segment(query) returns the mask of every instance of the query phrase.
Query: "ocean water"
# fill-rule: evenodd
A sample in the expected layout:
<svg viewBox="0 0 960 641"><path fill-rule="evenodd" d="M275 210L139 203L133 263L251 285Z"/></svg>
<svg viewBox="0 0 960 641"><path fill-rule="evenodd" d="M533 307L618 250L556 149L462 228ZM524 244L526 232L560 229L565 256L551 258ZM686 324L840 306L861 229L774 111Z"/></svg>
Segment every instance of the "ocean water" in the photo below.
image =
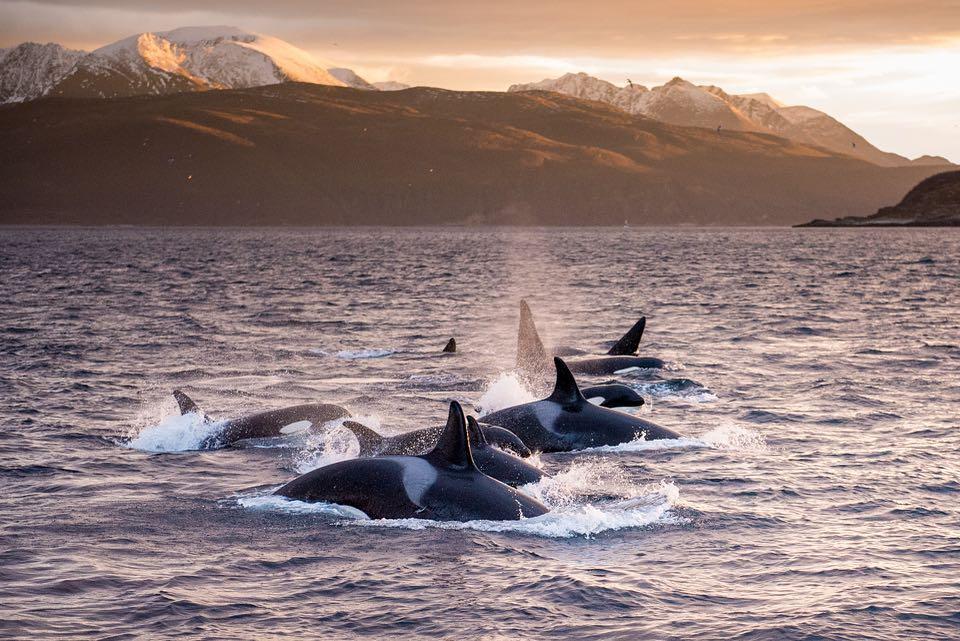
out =
<svg viewBox="0 0 960 641"><path fill-rule="evenodd" d="M952 230L302 229L210 230L1 228L0 238L0 634L2 638L162 639L445 638L454 639L960 639L960 233ZM481 413L539 396L549 381L521 381L513 372L519 298L527 297L548 343L600 350L644 313L649 320L641 351L670 361L666 372L629 372L616 377L646 395L642 416L679 431L684 438L537 457L551 477L528 490L554 508L550 514L523 522L443 524L414 520L377 522L342 508L274 499L269 492L296 474L355 454L355 442L334 424L310 435L214 451L193 450L212 427L178 415L170 391L181 387L217 420L300 402L336 402L385 434L441 423L452 398ZM439 354L449 337L457 337L459 354Z"/></svg>

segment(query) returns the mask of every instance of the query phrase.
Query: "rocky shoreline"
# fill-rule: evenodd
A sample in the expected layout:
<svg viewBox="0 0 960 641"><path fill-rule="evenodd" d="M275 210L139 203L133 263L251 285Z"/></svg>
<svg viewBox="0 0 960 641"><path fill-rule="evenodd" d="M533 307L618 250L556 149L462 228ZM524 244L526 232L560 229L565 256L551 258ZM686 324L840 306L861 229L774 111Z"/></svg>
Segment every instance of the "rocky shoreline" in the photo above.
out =
<svg viewBox="0 0 960 641"><path fill-rule="evenodd" d="M960 171L951 171L934 175L920 182L895 206L881 208L873 215L862 217L849 216L832 220L818 219L795 226L798 227L960 227Z"/></svg>

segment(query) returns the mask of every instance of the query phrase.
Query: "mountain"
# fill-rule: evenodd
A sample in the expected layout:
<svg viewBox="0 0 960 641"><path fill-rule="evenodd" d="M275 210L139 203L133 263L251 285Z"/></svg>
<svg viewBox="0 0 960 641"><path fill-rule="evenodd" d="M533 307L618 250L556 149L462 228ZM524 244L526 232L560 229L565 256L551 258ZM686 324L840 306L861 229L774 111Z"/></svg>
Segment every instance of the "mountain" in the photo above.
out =
<svg viewBox="0 0 960 641"><path fill-rule="evenodd" d="M634 112L665 122L678 125L745 131L760 130L751 121L731 105L715 95L680 78L676 77L667 83L646 93L645 99L637 103L638 110Z"/></svg>
<svg viewBox="0 0 960 641"><path fill-rule="evenodd" d="M913 161L902 156L879 150L861 136L824 112L803 106L786 106L765 93L733 95L716 86L698 86L679 78L652 89L630 83L627 87L620 87L583 73L571 74L535 83L513 85L507 90L512 92L545 90L608 103L633 114L646 116L671 124L709 128L719 131L729 130L771 133L798 142L825 148L831 151L859 158L881 166L904 166L916 163L950 165L948 160L937 157L925 156Z"/></svg>
<svg viewBox="0 0 960 641"><path fill-rule="evenodd" d="M839 217L876 208L938 170L932 167L885 168L767 134L679 127L636 116L606 104L553 93L454 92L421 87L400 91L370 91L302 83L286 83L267 87L110 99L49 99L0 107L0 146L6 153L0 168L0 223L143 224L443 224L450 223L616 225L624 223L669 225L794 224L828 212Z"/></svg>
<svg viewBox="0 0 960 641"><path fill-rule="evenodd" d="M410 85L409 85L394 81L384 81L380 82L371 83L378 89L384 91L395 91L402 90L410 88Z"/></svg>
<svg viewBox="0 0 960 641"><path fill-rule="evenodd" d="M188 91L253 87L293 81L375 90L374 86L349 69L335 67L284 41L233 27L186 27L164 32L138 34L100 48L90 53L69 50L55 44L41 45L26 43L10 49L0 50L0 103L19 102L49 95L69 97L115 97L147 94L158 95Z"/></svg>
<svg viewBox="0 0 960 641"><path fill-rule="evenodd" d="M41 44L27 42L11 48L0 50L0 103L21 102L35 99L45 94L67 74L84 54L80 51L67 49L55 43Z"/></svg>
<svg viewBox="0 0 960 641"><path fill-rule="evenodd" d="M880 208L874 215L863 217L846 217L828 221L820 219L798 226L827 227L900 226L960 226L960 170L942 173L926 178L909 191L897 205Z"/></svg>
<svg viewBox="0 0 960 641"><path fill-rule="evenodd" d="M327 70L332 76L343 83L347 86L359 89L370 90L379 90L378 87L362 78L351 69L341 68L331 68Z"/></svg>
<svg viewBox="0 0 960 641"><path fill-rule="evenodd" d="M80 59L72 70L50 91L50 95L70 97L110 97L260 86L287 81L296 81L338 86L347 85L327 72L327 66L306 52L278 39L248 32L232 27L185 27L166 32L138 34L98 49Z"/></svg>
<svg viewBox="0 0 960 641"><path fill-rule="evenodd" d="M557 79L546 79L540 82L509 86L509 92L542 90L561 93L579 98L604 102L617 105L632 113L637 113L633 109L625 109L621 96L626 90L606 81L602 80L581 72L582 73L569 73ZM645 87L637 86L638 93L644 93L648 91Z"/></svg>

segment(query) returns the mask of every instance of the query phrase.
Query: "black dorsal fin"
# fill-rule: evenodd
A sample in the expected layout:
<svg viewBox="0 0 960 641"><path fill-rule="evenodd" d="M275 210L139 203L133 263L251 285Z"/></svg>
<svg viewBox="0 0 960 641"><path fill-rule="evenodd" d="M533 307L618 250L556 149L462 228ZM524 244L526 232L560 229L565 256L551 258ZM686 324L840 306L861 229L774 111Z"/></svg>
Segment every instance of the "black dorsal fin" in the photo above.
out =
<svg viewBox="0 0 960 641"><path fill-rule="evenodd" d="M580 391L577 383L565 362L558 357L554 357L554 362L556 369L557 376L554 391L548 399L557 403L568 404L575 403L579 401L585 402L585 399Z"/></svg>
<svg viewBox="0 0 960 641"><path fill-rule="evenodd" d="M366 426L354 421L346 421L341 425L346 429L352 432L357 439L360 446L360 454L365 455L376 452L381 449L384 438L378 433Z"/></svg>
<svg viewBox="0 0 960 641"><path fill-rule="evenodd" d="M472 416L467 416L467 427L471 444L471 447L475 447L488 444L487 438L477 420Z"/></svg>
<svg viewBox="0 0 960 641"><path fill-rule="evenodd" d="M183 415L190 413L204 414L199 407L192 399L180 390L174 390L173 395L177 402L182 416Z"/></svg>
<svg viewBox="0 0 960 641"><path fill-rule="evenodd" d="M460 404L456 401L452 401L449 408L448 420L439 438L435 447L427 456L430 461L439 466L465 470L476 469L470 445L470 438L464 413Z"/></svg>
<svg viewBox="0 0 960 641"><path fill-rule="evenodd" d="M446 353L455 353L457 350L457 344L455 338L450 338L446 345L441 352Z"/></svg>
<svg viewBox="0 0 960 641"><path fill-rule="evenodd" d="M646 317L641 317L628 332L621 337L606 354L611 355L632 355L637 353L639 346L645 327L646 321Z"/></svg>
<svg viewBox="0 0 960 641"><path fill-rule="evenodd" d="M517 356L517 368L523 372L539 372L545 369L548 362L547 352L538 333L530 308L525 300L520 300L520 320L518 333Z"/></svg>

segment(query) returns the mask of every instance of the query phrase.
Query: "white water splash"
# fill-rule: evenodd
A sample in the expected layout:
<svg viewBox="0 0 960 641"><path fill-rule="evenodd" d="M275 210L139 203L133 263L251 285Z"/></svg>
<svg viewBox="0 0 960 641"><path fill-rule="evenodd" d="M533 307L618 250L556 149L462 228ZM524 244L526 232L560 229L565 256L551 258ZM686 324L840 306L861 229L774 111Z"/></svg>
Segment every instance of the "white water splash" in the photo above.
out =
<svg viewBox="0 0 960 641"><path fill-rule="evenodd" d="M698 437L682 437L675 439L663 439L647 440L642 436L629 442L616 445L599 446L576 451L571 453L626 453L672 449L690 449L705 448L727 450L754 451L762 451L766 449L766 443L764 438L760 433L750 429L733 425L724 425L712 429Z"/></svg>
<svg viewBox="0 0 960 641"><path fill-rule="evenodd" d="M673 380L644 383L634 383L632 387L649 402L653 399L675 401L681 401L691 403L705 403L714 402L719 399L711 390L691 380L688 384Z"/></svg>
<svg viewBox="0 0 960 641"><path fill-rule="evenodd" d="M292 514L312 514L329 516L339 518L360 520L370 518L361 511L348 506L326 503L312 503L290 499L286 497L273 494L278 488L272 488L270 494L254 496L245 496L237 499L238 504L242 507L253 510L276 511Z"/></svg>
<svg viewBox="0 0 960 641"><path fill-rule="evenodd" d="M679 523L683 520L669 511L679 501L679 490L672 484L664 484L660 489L648 495L606 504L597 503L573 504L560 506L541 516L513 521L500 521L478 520L463 522L451 522L420 519L373 519L353 521L340 521L338 525L352 524L368 527L384 527L420 530L430 528L458 530L474 530L488 532L511 532L553 538L566 538L581 536L588 538L606 531Z"/></svg>
<svg viewBox="0 0 960 641"><path fill-rule="evenodd" d="M477 403L480 417L506 408L537 400L535 396L527 389L516 374L512 372L503 373L490 384Z"/></svg>
<svg viewBox="0 0 960 641"><path fill-rule="evenodd" d="M566 470L544 477L540 481L520 487L521 491L554 508L575 505L586 501L594 497L617 497L624 498L642 496L647 489L630 482L629 476L615 460L607 459L595 459L597 460L573 462ZM540 467L538 459L536 465Z"/></svg>
<svg viewBox="0 0 960 641"><path fill-rule="evenodd" d="M732 424L718 426L703 434L698 438L711 447L718 449L749 451L764 451L768 448L765 439L759 431Z"/></svg>
<svg viewBox="0 0 960 641"><path fill-rule="evenodd" d="M360 423L376 431L380 430L380 421L378 417L372 416L354 416L338 419L327 423L320 429L309 433L303 442L300 450L293 458L294 469L301 474L305 473L326 465L358 457L360 452L359 445L353 433L342 427L345 421L351 421Z"/></svg>
<svg viewBox="0 0 960 641"><path fill-rule="evenodd" d="M388 349L363 349L361 350L344 350L336 353L337 358L348 360L371 359L382 358L390 356L396 353L396 350Z"/></svg>
<svg viewBox="0 0 960 641"><path fill-rule="evenodd" d="M208 421L204 415L194 412L182 415L174 414L164 417L159 424L150 425L140 430L138 434L123 443L124 447L151 452L177 452L201 449L204 442L219 433L227 421Z"/></svg>

